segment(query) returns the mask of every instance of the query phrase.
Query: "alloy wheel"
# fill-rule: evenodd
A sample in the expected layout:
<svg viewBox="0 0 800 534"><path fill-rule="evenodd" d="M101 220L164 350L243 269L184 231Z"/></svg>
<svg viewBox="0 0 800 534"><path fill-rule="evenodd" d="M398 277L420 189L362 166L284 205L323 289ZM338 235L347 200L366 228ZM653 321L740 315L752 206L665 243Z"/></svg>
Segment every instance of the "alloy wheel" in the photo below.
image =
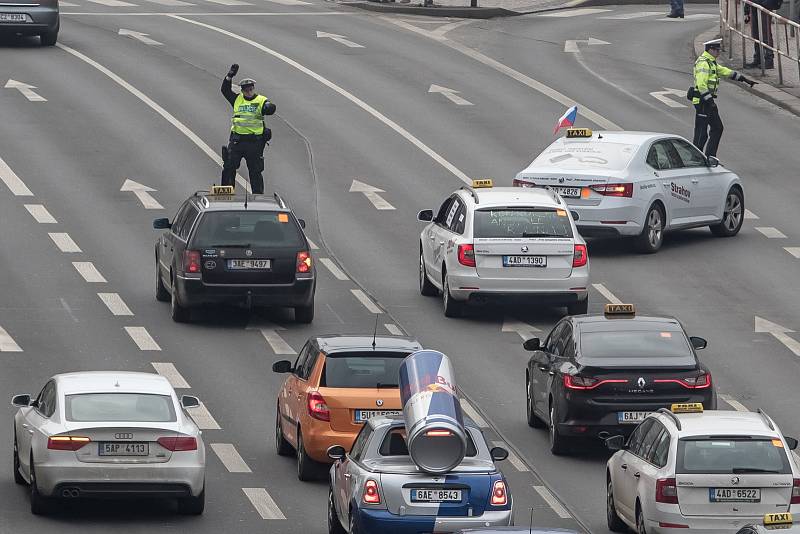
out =
<svg viewBox="0 0 800 534"><path fill-rule="evenodd" d="M654 248L658 248L663 236L663 224L661 214L657 208L654 208L649 212L647 221L648 229L648 238L650 245Z"/></svg>
<svg viewBox="0 0 800 534"><path fill-rule="evenodd" d="M723 217L723 225L730 231L734 231L739 225L743 215L742 204L738 196L732 192L729 192L725 205Z"/></svg>

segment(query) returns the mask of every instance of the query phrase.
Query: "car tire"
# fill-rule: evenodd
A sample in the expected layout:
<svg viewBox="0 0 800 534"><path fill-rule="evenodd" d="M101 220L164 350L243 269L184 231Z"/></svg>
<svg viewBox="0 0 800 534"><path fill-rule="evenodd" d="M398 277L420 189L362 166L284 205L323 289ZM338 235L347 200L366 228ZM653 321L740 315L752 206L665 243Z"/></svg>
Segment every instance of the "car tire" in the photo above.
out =
<svg viewBox="0 0 800 534"><path fill-rule="evenodd" d="M637 501L636 512L636 534L647 534L646 527L646 523L641 509L641 505Z"/></svg>
<svg viewBox="0 0 800 534"><path fill-rule="evenodd" d="M33 458L31 455L30 464L30 507L32 515L45 515L51 513L53 509L53 503L52 499L44 496L39 493L35 472L35 467Z"/></svg>
<svg viewBox="0 0 800 534"><path fill-rule="evenodd" d="M446 317L453 318L461 317L463 314L464 304L453 299L449 289L449 283L446 271L443 269L442 282L442 288L443 286L442 294L444 314Z"/></svg>
<svg viewBox="0 0 800 534"><path fill-rule="evenodd" d="M620 519L615 508L613 497L613 488L611 480L609 478L607 485L607 497L606 501L607 505L607 527L613 532L621 533L626 532L627 528L626 524Z"/></svg>
<svg viewBox="0 0 800 534"><path fill-rule="evenodd" d="M738 234L743 224L744 216L744 197L742 192L737 186L729 190L726 197L722 220L719 224L708 226L712 234L718 237L731 237Z"/></svg>
<svg viewBox="0 0 800 534"><path fill-rule="evenodd" d="M312 297L311 305L306 306L294 307L295 318L295 322L303 324L309 324L313 322L314 316L314 301Z"/></svg>
<svg viewBox="0 0 800 534"><path fill-rule="evenodd" d="M170 294L165 285L161 276L160 270L159 259L156 253L155 262L155 297L157 301L162 302L170 302Z"/></svg>
<svg viewBox="0 0 800 534"><path fill-rule="evenodd" d="M205 486L203 489L197 496L192 496L179 498L177 502L178 508L178 512L183 515L203 515L205 504Z"/></svg>
<svg viewBox="0 0 800 534"><path fill-rule="evenodd" d="M347 534L338 517L335 507L332 488L329 488L327 521L328 525L328 534Z"/></svg>
<svg viewBox="0 0 800 534"><path fill-rule="evenodd" d="M319 474L319 464L308 456L304 446L301 428L298 426L297 437L297 446L296 450L297 464L297 476L300 481L312 481L316 480Z"/></svg>
<svg viewBox="0 0 800 534"><path fill-rule="evenodd" d="M530 382L528 378L526 381L526 406L527 422L530 427L535 428L544 428L547 426L535 413L533 406L533 401L531 396Z"/></svg>
<svg viewBox="0 0 800 534"><path fill-rule="evenodd" d="M661 247L663 242L665 223L665 215L662 208L657 204L653 204L648 210L645 219L644 227L641 234L635 238L635 247L639 252L649 254L657 252Z"/></svg>
<svg viewBox="0 0 800 534"><path fill-rule="evenodd" d="M276 414L275 436L276 444L276 451L279 456L291 456L294 450L290 443L285 439L280 422L282 417L279 406L278 407Z"/></svg>
<svg viewBox="0 0 800 534"><path fill-rule="evenodd" d="M574 303L568 304L567 309L569 315L582 315L588 313L588 296L586 299L580 300Z"/></svg>
<svg viewBox="0 0 800 534"><path fill-rule="evenodd" d="M569 452L568 439L559 432L556 423L558 416L555 406L551 404L550 408L549 439L551 452L555 455L562 455Z"/></svg>
<svg viewBox="0 0 800 534"><path fill-rule="evenodd" d="M426 268L424 261L424 258L420 244L419 269L419 285L420 293L424 296L435 296L438 294L438 290L430 281L427 275Z"/></svg>
<svg viewBox="0 0 800 534"><path fill-rule="evenodd" d="M53 46L56 44L59 31L60 24L57 24L56 28L52 31L50 31L40 34L40 42L42 46Z"/></svg>
<svg viewBox="0 0 800 534"><path fill-rule="evenodd" d="M19 485L24 485L27 483L26 481L20 472L20 464L18 452L18 445L16 437L16 433L14 436L13 449L13 462L14 478L14 482Z"/></svg>
<svg viewBox="0 0 800 534"><path fill-rule="evenodd" d="M174 322L183 323L188 322L192 316L189 308L185 307L180 303L177 291L174 274L171 281L172 286L170 300L170 308L171 316Z"/></svg>

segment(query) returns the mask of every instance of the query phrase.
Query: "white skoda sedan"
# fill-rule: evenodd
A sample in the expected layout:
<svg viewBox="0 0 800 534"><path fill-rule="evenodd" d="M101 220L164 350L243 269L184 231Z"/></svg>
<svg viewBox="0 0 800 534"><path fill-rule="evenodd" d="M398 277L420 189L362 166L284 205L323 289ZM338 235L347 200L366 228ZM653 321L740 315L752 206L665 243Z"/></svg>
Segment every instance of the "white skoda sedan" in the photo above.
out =
<svg viewBox="0 0 800 534"><path fill-rule="evenodd" d="M15 483L29 485L31 510L35 514L48 513L57 499L71 499L87 497L134 496L176 498L180 513L199 515L204 511L205 491L205 448L198 428L184 409L200 405L195 397L183 396L180 400L167 380L158 374L121 372L81 372L56 375L49 380L35 399L27 394L13 396L12 404L20 408L14 417L13 460Z"/></svg>
<svg viewBox="0 0 800 534"><path fill-rule="evenodd" d="M635 238L637 247L641 252L654 253L661 247L664 231L708 226L714 235L724 237L736 235L742 226L745 211L743 187L738 176L720 165L716 158L706 156L685 139L672 135L642 132L596 132L583 128L567 130L567 136L558 139L542 152L528 167L517 174L513 184L520 187L550 187L558 192L577 215L576 224L582 236L630 236Z"/></svg>

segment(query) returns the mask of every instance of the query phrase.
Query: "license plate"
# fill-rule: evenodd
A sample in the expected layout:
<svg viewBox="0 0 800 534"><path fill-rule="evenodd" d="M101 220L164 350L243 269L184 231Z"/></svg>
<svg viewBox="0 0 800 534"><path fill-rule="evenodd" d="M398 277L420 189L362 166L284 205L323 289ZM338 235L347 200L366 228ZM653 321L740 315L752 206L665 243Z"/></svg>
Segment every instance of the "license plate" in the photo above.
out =
<svg viewBox="0 0 800 534"><path fill-rule="evenodd" d="M271 260L267 259L230 259L228 262L228 269L233 270L262 270L271 268Z"/></svg>
<svg viewBox="0 0 800 534"><path fill-rule="evenodd" d="M394 416L402 414L399 410L355 410L355 422L359 423L364 422L368 420L373 417L380 416Z"/></svg>
<svg viewBox="0 0 800 534"><path fill-rule="evenodd" d="M618 419L618 423L623 424L634 424L639 423L645 419L651 412L641 411L636 411L630 412L618 412L617 415Z"/></svg>
<svg viewBox="0 0 800 534"><path fill-rule="evenodd" d="M710 502L740 502L757 503L761 502L761 488L709 488L709 498Z"/></svg>
<svg viewBox="0 0 800 534"><path fill-rule="evenodd" d="M126 442L122 443L118 442L101 442L99 445L99 456L149 456L149 444L142 442Z"/></svg>
<svg viewBox="0 0 800 534"><path fill-rule="evenodd" d="M571 187L551 186L551 188L564 198L580 198L581 194L581 187Z"/></svg>
<svg viewBox="0 0 800 534"><path fill-rule="evenodd" d="M503 267L547 267L547 256L503 256Z"/></svg>
<svg viewBox="0 0 800 534"><path fill-rule="evenodd" d="M24 14L0 13L0 22L26 22L28 17Z"/></svg>
<svg viewBox="0 0 800 534"><path fill-rule="evenodd" d="M411 489L411 502L429 502L433 503L446 502L460 502L462 498L461 490L435 489Z"/></svg>

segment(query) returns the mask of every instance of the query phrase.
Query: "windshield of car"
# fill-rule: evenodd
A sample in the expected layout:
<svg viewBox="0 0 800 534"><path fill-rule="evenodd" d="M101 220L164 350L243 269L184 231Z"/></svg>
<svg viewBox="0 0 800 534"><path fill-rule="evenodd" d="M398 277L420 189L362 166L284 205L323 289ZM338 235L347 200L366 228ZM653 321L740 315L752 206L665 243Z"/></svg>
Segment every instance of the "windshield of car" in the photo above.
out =
<svg viewBox="0 0 800 534"><path fill-rule="evenodd" d="M65 412L67 421L82 422L106 422L110 421L129 422L176 422L176 415L171 397L167 395L130 393L93 393L89 394L81 394L65 395Z"/></svg>
<svg viewBox="0 0 800 534"><path fill-rule="evenodd" d="M192 242L194 248L226 248L242 247L249 248L274 247L303 248L304 242L300 228L292 216L285 212L263 211L213 211L203 214Z"/></svg>
<svg viewBox="0 0 800 534"><path fill-rule="evenodd" d="M319 387L343 388L398 388L399 367L403 360L409 354L404 352L396 352L366 351L360 352L334 353L327 356Z"/></svg>
<svg viewBox="0 0 800 534"><path fill-rule="evenodd" d="M508 208L504 207L483 209L475 211L473 234L474 238L500 238L547 237L572 238L573 234L570 220L565 210L556 209L522 208Z"/></svg>
<svg viewBox="0 0 800 534"><path fill-rule="evenodd" d="M751 473L788 474L792 473L784 445L780 439L727 436L699 438L684 438L679 441L677 455L676 472L687 474L695 473L710 474L744 474Z"/></svg>
<svg viewBox="0 0 800 534"><path fill-rule="evenodd" d="M589 331L580 333L580 355L583 360L603 360L609 362L618 362L622 365L648 365L665 366L694 365L696 361L685 334L679 330L622 330L620 331Z"/></svg>
<svg viewBox="0 0 800 534"><path fill-rule="evenodd" d="M532 167L553 167L565 170L601 169L613 171L617 171L625 169L631 160L638 147L635 145L594 140L590 142L564 141L555 143L549 147L534 160Z"/></svg>

